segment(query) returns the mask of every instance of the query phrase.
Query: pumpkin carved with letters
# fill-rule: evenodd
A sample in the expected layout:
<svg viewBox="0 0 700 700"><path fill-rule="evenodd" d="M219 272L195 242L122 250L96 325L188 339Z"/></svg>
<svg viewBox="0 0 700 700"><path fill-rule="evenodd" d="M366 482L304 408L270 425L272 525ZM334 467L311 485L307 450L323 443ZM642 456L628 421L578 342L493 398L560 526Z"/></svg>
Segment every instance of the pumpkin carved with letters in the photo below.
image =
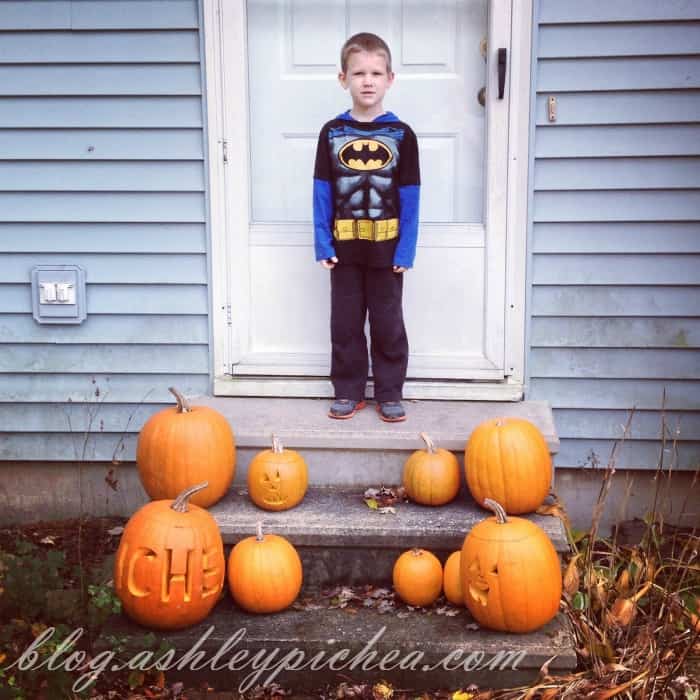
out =
<svg viewBox="0 0 700 700"><path fill-rule="evenodd" d="M497 514L478 523L465 538L461 552L460 573L465 604L479 624L494 630L522 633L536 630L554 617L558 610L562 589L562 578L558 556L550 540L541 528L525 518L507 517L501 505L487 498L484 505Z"/></svg>
<svg viewBox="0 0 700 700"><path fill-rule="evenodd" d="M178 629L197 623L206 617L219 598L225 577L225 562L222 539L214 518L205 510L187 502L192 495L206 488L206 482L183 491L175 500L161 500L148 503L135 513L128 522L122 534L114 565L114 586L125 612L136 621L147 626L162 629Z"/></svg>

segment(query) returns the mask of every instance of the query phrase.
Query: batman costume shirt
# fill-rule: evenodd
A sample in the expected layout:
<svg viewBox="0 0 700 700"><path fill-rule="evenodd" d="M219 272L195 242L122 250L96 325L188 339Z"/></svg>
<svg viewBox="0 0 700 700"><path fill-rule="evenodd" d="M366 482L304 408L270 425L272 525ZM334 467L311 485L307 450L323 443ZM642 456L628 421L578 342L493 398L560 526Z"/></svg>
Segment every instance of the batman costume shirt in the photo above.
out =
<svg viewBox="0 0 700 700"><path fill-rule="evenodd" d="M420 181L417 139L411 128L391 112L386 112L370 122L360 122L353 119L348 110L325 124L320 131L315 162L313 195L315 250L316 261L337 256L341 263L362 264L374 267L413 266L416 251Z"/></svg>

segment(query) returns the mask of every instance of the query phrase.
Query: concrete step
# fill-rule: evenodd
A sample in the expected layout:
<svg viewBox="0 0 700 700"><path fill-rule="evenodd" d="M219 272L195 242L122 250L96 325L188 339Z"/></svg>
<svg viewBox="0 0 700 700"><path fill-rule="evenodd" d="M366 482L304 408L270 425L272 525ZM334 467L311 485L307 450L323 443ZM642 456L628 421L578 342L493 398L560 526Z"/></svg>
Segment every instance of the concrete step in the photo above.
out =
<svg viewBox="0 0 700 700"><path fill-rule="evenodd" d="M350 420L333 420L326 416L331 402L326 399L288 399L217 397L204 397L191 398L193 404L207 405L221 412L229 422L236 436L237 454L236 483L246 483L247 466L257 452L270 446L272 432L280 437L285 446L298 451L305 457L309 470L309 483L319 485L371 485L400 483L404 463L410 452L425 447L419 437L419 432L427 432L438 446L455 452L461 462L466 442L473 429L484 420L501 416L521 417L530 420L542 431L552 454L558 451L559 443L549 403L539 401L507 402L483 402L410 400L404 401L408 419L401 423L386 423L380 420L373 403Z"/></svg>
<svg viewBox="0 0 700 700"><path fill-rule="evenodd" d="M571 671L576 665L574 641L565 618L561 615L536 632L525 635L499 633L477 627L467 611L462 609L455 617L437 614L437 609L413 610L403 606L384 614L369 608L342 609L311 605L304 609L293 608L275 615L252 615L239 610L227 593L204 622L186 630L157 634L176 650L174 661L182 660L185 653L201 654L195 663L183 661L181 669L166 670L168 681L180 680L195 686L204 681L218 690L245 690L269 680L296 691L314 692L329 684L352 681L363 683L386 680L395 688L427 690L464 688L473 682L483 688L504 688L529 684L535 680L542 665L554 656L549 668L553 674ZM148 631L123 616L116 616L109 623L108 633L120 638L137 638ZM274 671L283 667L285 658L289 668L273 676ZM255 679L253 668L262 669ZM254 666L252 660L256 654L261 654ZM313 667L310 660L320 654Z"/></svg>
<svg viewBox="0 0 700 700"><path fill-rule="evenodd" d="M395 503L395 514L383 514L369 508L363 500L363 488L338 486L309 487L304 500L293 509L280 512L264 511L252 503L245 489L235 487L218 503L209 509L220 529L224 542L230 545L255 533L256 521L261 520L265 531L284 536L297 547L303 562L305 589L336 584L351 585L367 583L384 586L391 581L394 562L402 552L413 547L428 549L444 562L451 552L461 548L465 536L473 525L492 514L478 506L464 489L452 503L439 507L428 507L409 502ZM533 514L526 517L544 529L558 552L568 551L565 532L560 518Z"/></svg>

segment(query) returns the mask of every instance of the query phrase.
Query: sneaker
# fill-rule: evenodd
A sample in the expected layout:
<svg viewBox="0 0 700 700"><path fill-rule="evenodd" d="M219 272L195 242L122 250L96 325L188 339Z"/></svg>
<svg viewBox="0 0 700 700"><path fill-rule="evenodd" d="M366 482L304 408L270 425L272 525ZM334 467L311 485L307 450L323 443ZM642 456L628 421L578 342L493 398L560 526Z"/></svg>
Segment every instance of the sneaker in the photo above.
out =
<svg viewBox="0 0 700 700"><path fill-rule="evenodd" d="M398 422L406 420L406 415L403 407L400 401L387 401L377 403L377 410L382 420L388 422Z"/></svg>
<svg viewBox="0 0 700 700"><path fill-rule="evenodd" d="M348 419L353 417L356 413L358 411L364 408L366 404L364 400L357 401L349 399L336 399L332 405L328 414L329 417L337 419Z"/></svg>

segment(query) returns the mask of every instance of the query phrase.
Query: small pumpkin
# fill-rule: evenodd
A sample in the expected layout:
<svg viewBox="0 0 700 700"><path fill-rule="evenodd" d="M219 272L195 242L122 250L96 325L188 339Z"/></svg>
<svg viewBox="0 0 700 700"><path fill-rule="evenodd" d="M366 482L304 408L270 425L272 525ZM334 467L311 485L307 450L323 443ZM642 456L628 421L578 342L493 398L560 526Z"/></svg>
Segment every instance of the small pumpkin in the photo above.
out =
<svg viewBox="0 0 700 700"><path fill-rule="evenodd" d="M562 577L558 556L551 542L543 530L529 520L516 517L507 517L503 508L493 500L487 498L484 505L494 511L495 515L478 523L465 538L461 551L460 573L465 604L479 624L494 630L521 633L534 631L556 616L562 592Z"/></svg>
<svg viewBox="0 0 700 700"><path fill-rule="evenodd" d="M465 607L462 587L460 567L461 555L461 551L458 550L450 554L444 566L443 587L446 599L455 606Z"/></svg>
<svg viewBox="0 0 700 700"><path fill-rule="evenodd" d="M544 437L535 425L525 419L504 417L482 422L471 434L465 448L465 471L468 488L477 503L482 504L487 497L496 501L510 514L520 514L535 511L543 502L549 491L552 478L551 456Z"/></svg>
<svg viewBox="0 0 700 700"><path fill-rule="evenodd" d="M436 448L430 437L422 431L420 437L426 445L426 449L413 452L405 462L402 481L407 494L410 499L418 503L431 506L440 506L452 501L458 493L460 484L460 470L458 461L454 454L447 450L440 448Z"/></svg>
<svg viewBox="0 0 700 700"><path fill-rule="evenodd" d="M443 574L442 566L438 558L429 551L418 548L414 548L401 554L396 561L393 568L393 583L395 591L403 601L412 606L426 606L432 604L440 595L442 590Z"/></svg>
<svg viewBox="0 0 700 700"><path fill-rule="evenodd" d="M248 489L251 500L259 507L271 511L280 511L289 509L297 505L304 497L308 484L308 468L303 458L297 451L285 449L279 438L272 435L272 448L258 453L251 462L248 469Z"/></svg>
<svg viewBox="0 0 700 700"><path fill-rule="evenodd" d="M206 488L204 483L185 490L174 500L152 501L141 508L130 518L122 534L114 565L114 586L124 610L132 619L146 626L161 629L181 629L205 619L219 598L225 577L225 562L222 538L214 518L204 509L188 503L192 496Z"/></svg>
<svg viewBox="0 0 700 700"><path fill-rule="evenodd" d="M227 569L228 583L231 594L238 605L246 611L256 613L271 613L283 610L292 604L300 592L303 578L302 562L294 546L284 537L273 534L263 534L261 522L257 522L256 535L241 540L234 546L229 557Z"/></svg>
<svg viewBox="0 0 700 700"><path fill-rule="evenodd" d="M154 500L174 498L191 484L206 481L210 485L192 497L192 503L205 508L220 500L228 490L235 474L236 455L234 435L226 419L218 412L206 406L191 406L182 394L173 386L168 389L175 396L177 405L162 410L150 417L141 430L138 438L136 458L140 480L149 497Z"/></svg>

